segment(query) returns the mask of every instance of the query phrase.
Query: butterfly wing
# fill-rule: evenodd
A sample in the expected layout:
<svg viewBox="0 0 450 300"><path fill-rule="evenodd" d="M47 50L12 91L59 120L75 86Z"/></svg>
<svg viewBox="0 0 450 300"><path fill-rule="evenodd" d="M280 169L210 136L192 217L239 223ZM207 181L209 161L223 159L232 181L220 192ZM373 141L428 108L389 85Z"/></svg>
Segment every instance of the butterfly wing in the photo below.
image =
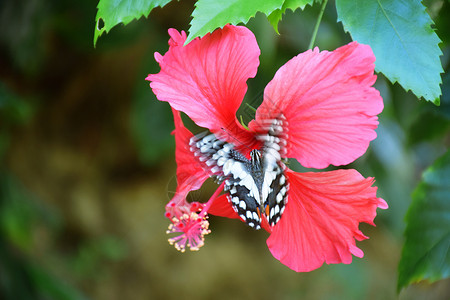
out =
<svg viewBox="0 0 450 300"><path fill-rule="evenodd" d="M228 197L233 207L240 217L251 227L257 229L261 229L261 218L259 210L260 204L260 196L258 187L250 171L251 166L249 160L244 157L239 153L231 153L238 155L228 160L224 167L224 174L227 178L225 181L225 189L229 192Z"/></svg>
<svg viewBox="0 0 450 300"><path fill-rule="evenodd" d="M256 229L260 229L261 219L258 208L260 207L260 195L259 190L251 173L251 162L241 153L234 149L234 145L220 140L213 134L208 135L202 134L192 137L190 143L190 149L198 158L205 170L214 178L219 182L225 181L224 190L228 192L228 198L233 208L244 221L250 226Z"/></svg>
<svg viewBox="0 0 450 300"><path fill-rule="evenodd" d="M270 226L274 226L280 219L284 211L287 200L287 196L288 186L285 175L283 170L280 166L276 166L270 171L266 171L266 173L271 172L271 180L266 184L269 185L269 192L267 196L264 200L264 204L263 204L266 209L266 214L268 217L268 221Z"/></svg>
<svg viewBox="0 0 450 300"><path fill-rule="evenodd" d="M287 132L283 132L285 120L281 114L278 118L268 121L267 134L261 135L257 138L264 142L262 154L264 178L261 190L261 197L265 211L270 226L274 226L280 219L287 203L287 194L289 186L284 173L285 167L280 157L285 153L286 142L284 138Z"/></svg>
<svg viewBox="0 0 450 300"><path fill-rule="evenodd" d="M193 136L190 140L190 150L197 157L203 168L212 177L220 184L224 179L223 168L224 164L228 161L230 155L230 151L235 147L231 144L220 140L213 134L206 135L206 132Z"/></svg>

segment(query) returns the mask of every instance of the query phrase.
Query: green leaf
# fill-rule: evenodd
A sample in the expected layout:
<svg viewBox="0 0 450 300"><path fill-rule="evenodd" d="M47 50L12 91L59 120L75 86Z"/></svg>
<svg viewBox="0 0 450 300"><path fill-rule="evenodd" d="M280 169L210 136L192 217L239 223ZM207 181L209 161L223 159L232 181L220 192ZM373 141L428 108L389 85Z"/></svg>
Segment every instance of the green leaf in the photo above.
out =
<svg viewBox="0 0 450 300"><path fill-rule="evenodd" d="M399 290L411 283L426 279L431 282L445 278L450 277L450 254L449 250L450 246L450 149L444 156L435 161L433 165L424 172L422 180L413 193L413 199L406 216L406 220L407 226L405 232L406 241L403 247L402 254L399 266L398 291Z"/></svg>
<svg viewBox="0 0 450 300"><path fill-rule="evenodd" d="M265 1L255 0L230 0L226 1L208 0L199 0L192 14L193 18L190 24L191 25L186 43L188 43L197 37L202 36L209 32L213 31L217 28L222 27L229 23L235 25L241 23L247 23L250 18L255 16L258 11L268 15L276 9L281 9L281 8L285 0L269 0Z"/></svg>
<svg viewBox="0 0 450 300"><path fill-rule="evenodd" d="M354 40L371 46L376 57L376 71L381 72L393 83L398 82L406 91L411 90L418 98L422 97L439 105L441 92L439 86L441 82L440 74L443 70L439 58L442 53L438 45L441 41L432 28L433 22L426 12L424 7L419 0L404 1L390 0L336 0L337 11L339 20L343 23L345 30L349 32Z"/></svg>
<svg viewBox="0 0 450 300"><path fill-rule="evenodd" d="M283 4L281 8L282 9L277 9L272 12L268 17L268 19L270 23L273 27L275 31L279 34L278 29L278 25L279 21L281 21L283 15L286 11L288 9L295 11L299 7L302 11L304 9L306 5L313 5L314 0L285 0Z"/></svg>
<svg viewBox="0 0 450 300"><path fill-rule="evenodd" d="M98 11L96 17L96 23L94 35L94 45L95 47L98 37L100 36L105 32L109 32L113 27L120 23L126 25L135 19L138 19L143 16L147 17L150 13L152 9L158 6L162 7L172 0L100 0L97 7Z"/></svg>

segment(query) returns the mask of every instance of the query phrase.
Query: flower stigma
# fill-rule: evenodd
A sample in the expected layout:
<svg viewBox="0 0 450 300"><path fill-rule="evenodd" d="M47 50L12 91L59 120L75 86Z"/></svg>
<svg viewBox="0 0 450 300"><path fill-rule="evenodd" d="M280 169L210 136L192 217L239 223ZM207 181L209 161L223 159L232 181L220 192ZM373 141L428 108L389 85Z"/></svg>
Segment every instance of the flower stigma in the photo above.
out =
<svg viewBox="0 0 450 300"><path fill-rule="evenodd" d="M167 230L167 234L176 233L180 233L179 235L168 239L169 243L174 246L177 250L181 252L185 252L186 246L190 248L191 251L198 251L200 247L204 246L204 236L210 233L209 227L208 216L204 215L203 217L195 212L191 212L184 214L178 218L174 216L171 220L172 222Z"/></svg>
<svg viewBox="0 0 450 300"><path fill-rule="evenodd" d="M222 183L216 191L206 203L193 202L189 203L185 201L174 202L173 199L166 205L166 211L165 216L171 220L172 224L170 224L166 232L167 234L178 233L179 235L168 239L169 243L175 247L179 252L185 252L187 246L192 251L198 251L204 244L204 236L210 233L208 218L208 210L214 201L223 189L224 183Z"/></svg>

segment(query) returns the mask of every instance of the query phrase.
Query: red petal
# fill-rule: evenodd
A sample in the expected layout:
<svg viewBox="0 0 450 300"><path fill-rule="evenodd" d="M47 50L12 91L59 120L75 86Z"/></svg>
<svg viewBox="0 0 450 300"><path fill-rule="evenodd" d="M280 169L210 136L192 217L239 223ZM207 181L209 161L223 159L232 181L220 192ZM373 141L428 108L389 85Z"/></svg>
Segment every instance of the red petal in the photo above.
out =
<svg viewBox="0 0 450 300"><path fill-rule="evenodd" d="M273 229L267 243L272 254L284 264L298 272L305 272L313 270L319 267L324 263L351 263L353 255L362 257L363 253L355 244L355 239L362 240L367 238L358 228L360 222L365 222L373 225L377 207L387 208L386 202L382 199L376 197L376 187L372 187L373 178L364 179L356 170L339 170L330 172L314 173L296 173L288 170L287 174L290 184L288 202L281 219Z"/></svg>
<svg viewBox="0 0 450 300"><path fill-rule="evenodd" d="M176 150L175 154L177 166L177 192L183 190L186 195L188 191L199 189L203 183L209 176L204 170L194 155L189 148L189 140L193 135L183 124L179 111L172 109L174 117L175 129L173 133L175 136Z"/></svg>
<svg viewBox="0 0 450 300"><path fill-rule="evenodd" d="M196 39L183 47L186 37L185 32L179 33L175 29L168 30L171 37L169 43L170 47L168 52L163 56L157 53L155 57L161 67L161 71L157 74L150 74L146 79L151 81L150 85L159 100L169 102L172 107L187 114L197 125L208 128L214 133L224 136L228 141L236 143L236 138L245 143L253 140L253 136L243 128L236 118L236 112L242 101L247 89L246 80L255 76L258 65L260 52L253 33L244 27L227 25L223 29L219 29L201 39Z"/></svg>
<svg viewBox="0 0 450 300"><path fill-rule="evenodd" d="M324 51L320 52L317 48L301 54L293 58L278 70L274 78L266 87L263 102L257 112L257 119L273 118L282 111L287 120L288 139L287 144L287 157L295 157L304 167L321 168L326 167L330 164L337 165L344 165L353 161L365 152L371 140L375 139L378 122L376 115L382 111L383 105L379 92L371 86L377 80L374 74L374 64L375 58L370 47L353 42L332 52Z"/></svg>

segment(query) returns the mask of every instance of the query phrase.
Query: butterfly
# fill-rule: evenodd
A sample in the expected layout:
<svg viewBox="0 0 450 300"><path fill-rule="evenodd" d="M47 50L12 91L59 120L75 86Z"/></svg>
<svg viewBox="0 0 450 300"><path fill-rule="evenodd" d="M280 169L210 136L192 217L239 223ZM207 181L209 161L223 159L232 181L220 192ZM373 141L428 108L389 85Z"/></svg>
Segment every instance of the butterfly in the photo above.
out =
<svg viewBox="0 0 450 300"><path fill-rule="evenodd" d="M224 189L227 193L227 197L233 208L244 222L254 229L261 229L262 214L266 217L270 226L274 226L281 218L286 205L289 186L284 172L286 167L280 156L285 152L286 142L284 138L286 134L283 130L283 124L285 120L281 114L278 118L266 121L267 125L261 126L263 134L257 134L256 139L260 141L262 145L261 149L254 149L250 151L250 158L248 158L239 151L235 145L218 138L215 134L202 133L191 138L189 143L190 149L201 163L204 169L219 183L225 182Z"/></svg>

